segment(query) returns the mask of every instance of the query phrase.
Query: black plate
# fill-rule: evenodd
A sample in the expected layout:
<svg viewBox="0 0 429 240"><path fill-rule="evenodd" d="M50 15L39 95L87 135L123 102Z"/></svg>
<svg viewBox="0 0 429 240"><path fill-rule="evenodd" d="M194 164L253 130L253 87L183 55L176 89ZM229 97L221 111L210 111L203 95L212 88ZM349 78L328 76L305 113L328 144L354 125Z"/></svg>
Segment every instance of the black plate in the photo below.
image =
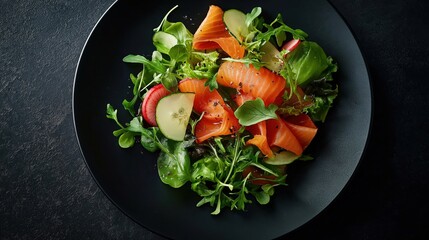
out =
<svg viewBox="0 0 429 240"><path fill-rule="evenodd" d="M231 0L225 1L189 0L177 1L157 0L154 7L149 7L144 0L121 0L113 4L94 28L84 48L76 71L73 100L74 122L79 143L88 167L97 183L111 201L127 215L146 228L168 238L233 239L240 237L244 239L270 239L282 236L308 222L329 205L346 185L362 157L371 125L372 101L370 82L364 59L353 35L344 21L332 6L327 1L249 1ZM149 154L138 146L127 150L121 149L112 133L116 125L104 116L107 102L119 109L120 121L125 122L130 120L121 103L124 98L131 99L129 73L135 70L121 61L126 54L151 54L153 47L151 39L153 28L158 26L165 13L176 4L180 5L169 17L169 21L183 21L193 32L204 17L211 3L225 9L236 8L248 13L254 6L261 6L266 19L274 19L279 11L289 26L302 29L309 34L309 39L317 42L339 63L339 71L335 76L340 82L340 94L325 124L320 129L312 145L313 161L297 164L289 174L289 187L277 192L275 198L266 206L254 204L249 207L247 212L230 212L226 210L219 216L210 216L211 208L195 206L199 199L188 187L174 189L160 182L156 168L156 154Z"/></svg>

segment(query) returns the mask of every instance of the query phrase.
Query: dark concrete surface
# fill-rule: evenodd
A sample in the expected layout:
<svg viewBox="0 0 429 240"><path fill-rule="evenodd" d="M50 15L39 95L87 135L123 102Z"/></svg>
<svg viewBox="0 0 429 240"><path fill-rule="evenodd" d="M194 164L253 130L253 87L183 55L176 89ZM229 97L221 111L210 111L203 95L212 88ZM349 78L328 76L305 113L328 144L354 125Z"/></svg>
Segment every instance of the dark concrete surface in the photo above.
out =
<svg viewBox="0 0 429 240"><path fill-rule="evenodd" d="M72 95L74 75L81 50L94 25L113 1L91 0L84 1L50 0L22 0L12 1L0 0L0 239L164 239L136 224L114 206L97 186L86 166L75 136L72 112ZM429 118L428 96L429 88L429 33L429 5L428 1L344 0L331 0L333 4L344 17L355 34L365 55L372 80L374 95L374 123L367 153L349 184L332 205L309 223L288 235L284 239L429 239L429 210L427 193L429 189L429 156L428 152Z"/></svg>

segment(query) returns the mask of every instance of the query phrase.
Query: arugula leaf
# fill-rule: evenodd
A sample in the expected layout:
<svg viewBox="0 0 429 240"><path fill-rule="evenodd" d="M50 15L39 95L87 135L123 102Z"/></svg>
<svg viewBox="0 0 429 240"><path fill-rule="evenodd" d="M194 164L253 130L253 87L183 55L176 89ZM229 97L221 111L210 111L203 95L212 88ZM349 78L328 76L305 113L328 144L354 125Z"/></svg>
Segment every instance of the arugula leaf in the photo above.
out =
<svg viewBox="0 0 429 240"><path fill-rule="evenodd" d="M167 20L167 18L171 12L177 8L178 6L179 5L175 5L172 9L169 10L162 20L159 26L158 27L153 29L153 31L157 32L160 31L161 31L161 29L164 25L164 24Z"/></svg>
<svg viewBox="0 0 429 240"><path fill-rule="evenodd" d="M265 120L272 119L277 119L276 111L278 108L275 104L271 104L266 108L263 101L261 98L257 98L257 99L244 102L240 107L238 107L234 114L238 119L240 124L244 126L249 126Z"/></svg>
<svg viewBox="0 0 429 240"><path fill-rule="evenodd" d="M166 73L168 69L162 61L162 55L160 60L159 58L159 54L153 53L152 56L152 61L143 56L139 55L129 54L123 58L123 62L128 63L136 63L143 64L143 70L139 74L138 79L139 77L141 82L139 85L139 92L148 87L153 83L159 83L161 79L160 76ZM134 92L133 90L134 94L137 94Z"/></svg>
<svg viewBox="0 0 429 240"><path fill-rule="evenodd" d="M217 72L215 75L206 81L204 85L207 86L209 86L209 90L212 91L213 91L213 90L218 88L218 84L216 80Z"/></svg>
<svg viewBox="0 0 429 240"><path fill-rule="evenodd" d="M240 190L237 194L238 196L232 201L231 206L231 210L235 208L236 209L244 211L245 210L245 206L247 203L251 203L253 202L246 197L249 192L246 186L246 184L247 178L251 175L248 175L243 181L243 185Z"/></svg>
<svg viewBox="0 0 429 240"><path fill-rule="evenodd" d="M305 87L305 90L308 94L313 95L313 104L304 108L303 111L308 114L314 121L319 121L324 122L327 116L328 112L331 108L335 99L337 98L338 94L338 85L334 84L330 75L333 72L329 72L324 78L316 80L311 83ZM330 67L330 70L337 70L335 65L332 67Z"/></svg>
<svg viewBox="0 0 429 240"><path fill-rule="evenodd" d="M161 73L165 71L166 69L162 63L156 61L152 61L141 55L139 55L129 54L123 58L123 62L128 63L137 63L144 64L144 66L149 68L153 70L156 72Z"/></svg>
<svg viewBox="0 0 429 240"><path fill-rule="evenodd" d="M266 32L262 32L256 36L258 40L262 40L269 41L273 36L279 38L276 42L284 42L280 40L283 38L286 39L284 35L283 34L287 32L288 33L292 34L293 38L296 39L305 40L308 36L308 34L303 31L299 29L294 29L284 23L281 14L278 14L276 18L272 23L268 24L263 24L263 25L267 30Z"/></svg>
<svg viewBox="0 0 429 240"><path fill-rule="evenodd" d="M183 79L188 77L192 78L203 79L212 79L219 69L219 65L217 63L220 54L216 51L206 53L202 52L196 52L194 51L190 53L189 58L187 62L183 62L180 67L177 68L176 73L179 78Z"/></svg>
<svg viewBox="0 0 429 240"><path fill-rule="evenodd" d="M106 109L106 117L110 119L114 120L119 127L124 128L122 124L118 121L117 114L117 110L113 108L110 104L107 104Z"/></svg>
<svg viewBox="0 0 429 240"><path fill-rule="evenodd" d="M136 118L133 119L130 124L127 124L127 127L124 127L119 121L117 117L117 110L113 108L110 104L107 104L106 111L106 117L115 121L116 123L120 128L120 129L113 131L113 135L117 137L118 137L118 143L120 147L125 148L129 148L133 146L135 142L135 136L138 135L138 131L134 131L136 127L135 124L136 124L135 120Z"/></svg>
<svg viewBox="0 0 429 240"><path fill-rule="evenodd" d="M327 116L328 112L332 106L334 99L338 96L335 94L334 94L322 97L315 97L315 100L313 104L309 107L305 109L305 113L306 111L314 121L319 121L324 122Z"/></svg>
<svg viewBox="0 0 429 240"><path fill-rule="evenodd" d="M135 111L134 107L136 102L137 102L139 95L134 95L134 97L130 100L132 101L129 101L125 99L123 100L122 104L125 110L126 110L133 116L135 116L134 111L135 113Z"/></svg>

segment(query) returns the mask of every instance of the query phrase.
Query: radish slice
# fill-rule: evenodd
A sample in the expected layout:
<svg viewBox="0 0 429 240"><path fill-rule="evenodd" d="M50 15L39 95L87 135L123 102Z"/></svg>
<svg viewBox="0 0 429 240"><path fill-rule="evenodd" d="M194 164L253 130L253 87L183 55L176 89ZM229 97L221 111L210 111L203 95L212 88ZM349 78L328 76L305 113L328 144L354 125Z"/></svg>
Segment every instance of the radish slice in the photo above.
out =
<svg viewBox="0 0 429 240"><path fill-rule="evenodd" d="M282 50L287 50L288 53L293 51L293 50L297 48L301 41L298 39L295 39L291 40L287 42L282 46Z"/></svg>
<svg viewBox="0 0 429 240"><path fill-rule="evenodd" d="M160 99L166 96L171 93L161 84L158 84L153 87L147 92L142 104L141 108L141 112L144 120L150 125L153 126L157 126L156 118L155 116L156 106Z"/></svg>

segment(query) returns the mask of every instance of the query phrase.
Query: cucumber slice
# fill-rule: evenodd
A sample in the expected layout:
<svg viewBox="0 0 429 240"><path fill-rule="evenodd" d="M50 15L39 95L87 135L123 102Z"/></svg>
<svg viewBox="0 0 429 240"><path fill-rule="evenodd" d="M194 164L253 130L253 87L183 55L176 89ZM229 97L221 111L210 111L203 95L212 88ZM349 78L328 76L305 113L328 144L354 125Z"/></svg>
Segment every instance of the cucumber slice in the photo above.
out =
<svg viewBox="0 0 429 240"><path fill-rule="evenodd" d="M260 51L264 53L262 56L261 61L264 62L266 67L271 70L278 73L282 70L284 64L282 59L281 56L280 52L271 42L267 41L260 49Z"/></svg>
<svg viewBox="0 0 429 240"><path fill-rule="evenodd" d="M273 165L283 165L292 163L294 161L300 157L291 152L287 151L282 151L278 153L275 153L275 156L272 158L266 158L264 159L265 163Z"/></svg>
<svg viewBox="0 0 429 240"><path fill-rule="evenodd" d="M168 138L172 140L179 141L183 141L186 131L190 116L193 108L193 104L195 96L195 93L174 93L161 98L158 103L156 107L156 121L159 128L163 135Z"/></svg>
<svg viewBox="0 0 429 240"><path fill-rule="evenodd" d="M223 19L224 24L225 24L227 29L230 33L233 36L241 43L246 38L249 33L249 30L247 25L246 24L246 13L245 15L242 11L235 9L229 9L224 12Z"/></svg>

